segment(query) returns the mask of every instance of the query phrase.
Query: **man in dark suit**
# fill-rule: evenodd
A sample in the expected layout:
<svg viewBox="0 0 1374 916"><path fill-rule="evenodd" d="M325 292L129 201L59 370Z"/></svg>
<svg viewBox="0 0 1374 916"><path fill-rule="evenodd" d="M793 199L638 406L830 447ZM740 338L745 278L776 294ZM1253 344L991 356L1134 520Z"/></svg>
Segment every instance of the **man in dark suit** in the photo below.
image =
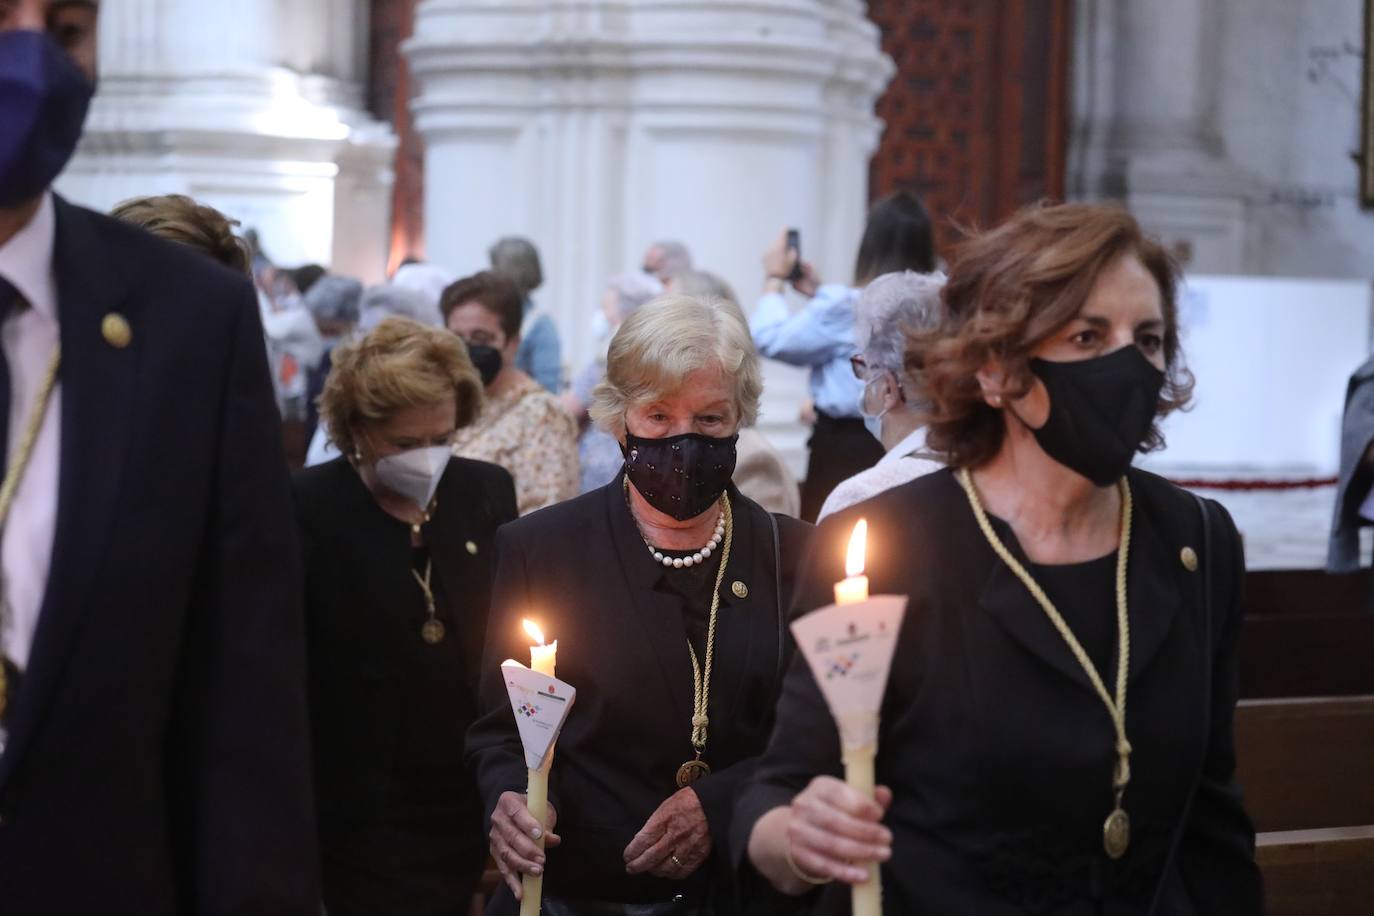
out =
<svg viewBox="0 0 1374 916"><path fill-rule="evenodd" d="M318 913L318 884L308 755L300 575L276 417L252 285L201 255L66 203L47 190L79 136L94 77L95 3L0 0L0 452L6 456L6 486L0 488L0 643L4 664L0 727L0 911L18 914Z"/></svg>

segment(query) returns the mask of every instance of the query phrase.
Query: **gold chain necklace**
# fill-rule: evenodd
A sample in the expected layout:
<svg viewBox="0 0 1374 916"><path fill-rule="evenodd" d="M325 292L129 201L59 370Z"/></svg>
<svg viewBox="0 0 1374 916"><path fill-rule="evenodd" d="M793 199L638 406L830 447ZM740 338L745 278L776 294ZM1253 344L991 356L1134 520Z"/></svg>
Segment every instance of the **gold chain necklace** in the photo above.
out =
<svg viewBox="0 0 1374 916"><path fill-rule="evenodd" d="M1132 493L1124 476L1118 484L1122 502L1122 510L1115 585L1118 623L1118 659L1115 697L1109 694L1097 670L1063 618L1045 593L997 536L982 505L968 469L960 469L956 477L966 492L979 526L994 551L1028 589L1066 643L1107 708L1116 733L1116 750L1118 757L1113 779L1115 806L1103 825L1104 850L1111 859L1119 859L1128 849L1130 837L1130 820L1122 806L1123 795L1131 777L1129 760L1132 749L1126 734L1126 704L1130 641L1126 588L1132 514Z"/></svg>
<svg viewBox="0 0 1374 916"><path fill-rule="evenodd" d="M27 468L55 388L61 361L60 344L54 347L17 449L0 487L0 531L3 531L23 476ZM3 665L0 665L0 717L4 716L8 705L9 683ZM0 622L3 622L4 601L0 601Z"/></svg>
<svg viewBox="0 0 1374 916"><path fill-rule="evenodd" d="M731 552L733 529L732 509L728 494L722 494L721 503L724 522L724 539L713 589L708 621L704 670L689 639L688 646L693 668L694 687L691 741L696 756L681 765L676 773L676 783L679 788L685 788L711 772L710 766L701 758L707 742L709 722L709 693L721 588ZM629 478L623 478L627 507L637 525L629 500Z"/></svg>

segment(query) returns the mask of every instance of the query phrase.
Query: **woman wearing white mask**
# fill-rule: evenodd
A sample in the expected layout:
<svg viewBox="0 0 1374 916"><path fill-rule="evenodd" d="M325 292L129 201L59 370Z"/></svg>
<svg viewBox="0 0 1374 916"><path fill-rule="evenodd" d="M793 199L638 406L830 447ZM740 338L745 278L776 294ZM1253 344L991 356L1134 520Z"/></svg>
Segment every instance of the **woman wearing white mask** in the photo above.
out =
<svg viewBox="0 0 1374 916"><path fill-rule="evenodd" d="M398 318L386 320L359 342L339 346L320 404L321 414L343 456L298 474L294 486L304 560L314 764L325 907L332 916L380 913L432 914L466 912L486 854L478 798L462 757L463 734L475 716L475 687L488 610L492 546L497 527L517 516L511 475L494 465L450 456L456 430L472 421L482 405L482 383L460 340L445 331Z"/></svg>

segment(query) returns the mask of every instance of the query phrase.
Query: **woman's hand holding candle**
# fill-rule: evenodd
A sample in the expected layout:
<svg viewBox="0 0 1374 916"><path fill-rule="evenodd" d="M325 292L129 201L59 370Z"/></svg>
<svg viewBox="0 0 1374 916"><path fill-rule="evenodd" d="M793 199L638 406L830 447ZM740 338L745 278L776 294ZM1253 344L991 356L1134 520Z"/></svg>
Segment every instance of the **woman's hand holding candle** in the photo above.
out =
<svg viewBox="0 0 1374 916"><path fill-rule="evenodd" d="M507 791L501 795L492 816L489 843L491 853L503 878L518 900L522 897L521 880L523 874L542 875L545 858L544 852L538 843L541 838L547 848L557 846L561 840L553 831L556 821L556 812L552 804L548 804L546 822L542 828L528 812L526 795Z"/></svg>
<svg viewBox="0 0 1374 916"><path fill-rule="evenodd" d="M834 880L857 885L870 879L869 863L887 862L891 856L892 832L880 823L892 798L887 787L877 786L874 799L865 796L834 777L818 776L786 807L775 808L757 822L749 840L749 858L771 883L783 892L796 895L810 891L814 885Z"/></svg>

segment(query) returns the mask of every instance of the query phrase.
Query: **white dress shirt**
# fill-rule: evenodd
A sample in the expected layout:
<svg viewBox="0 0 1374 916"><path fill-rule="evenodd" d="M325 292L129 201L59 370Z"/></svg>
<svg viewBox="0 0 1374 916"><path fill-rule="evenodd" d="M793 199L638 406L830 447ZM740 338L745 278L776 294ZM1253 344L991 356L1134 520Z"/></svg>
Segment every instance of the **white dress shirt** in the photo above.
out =
<svg viewBox="0 0 1374 916"><path fill-rule="evenodd" d="M919 454L925 450L926 431L923 426L911 433L884 455L877 464L840 483L828 496L817 519L817 524L828 516L924 475L941 469L944 465L936 460Z"/></svg>
<svg viewBox="0 0 1374 916"><path fill-rule="evenodd" d="M26 668L46 588L55 532L60 452L61 384L54 391L36 443L0 538L0 598L4 603L0 628L0 647L21 670ZM31 221L0 248L0 275L16 289L28 305L10 313L0 325L0 341L9 367L10 385L8 440L11 455L18 448L53 351L59 341L57 282L53 266L56 220L52 196L48 193Z"/></svg>

